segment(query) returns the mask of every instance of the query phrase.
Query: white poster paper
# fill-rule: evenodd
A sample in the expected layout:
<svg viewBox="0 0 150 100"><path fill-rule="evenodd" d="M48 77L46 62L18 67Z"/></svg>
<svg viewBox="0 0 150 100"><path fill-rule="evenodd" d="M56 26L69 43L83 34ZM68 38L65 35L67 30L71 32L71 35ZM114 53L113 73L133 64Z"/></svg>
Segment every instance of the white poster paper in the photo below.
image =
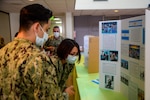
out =
<svg viewBox="0 0 150 100"><path fill-rule="evenodd" d="M100 48L99 55L101 62L99 66L101 70L100 74L100 78L101 84L100 82L100 87L103 88L115 91L120 91L120 57L121 39L121 31L120 27L121 21L119 20L113 20L111 21L103 21L99 22L99 27L100 33L99 31L100 41L99 46Z"/></svg>

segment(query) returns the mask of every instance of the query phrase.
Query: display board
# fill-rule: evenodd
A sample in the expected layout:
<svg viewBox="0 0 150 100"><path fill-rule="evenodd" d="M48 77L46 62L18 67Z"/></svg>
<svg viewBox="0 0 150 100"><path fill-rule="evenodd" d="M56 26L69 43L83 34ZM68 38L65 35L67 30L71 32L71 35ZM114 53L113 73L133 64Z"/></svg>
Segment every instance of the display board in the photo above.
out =
<svg viewBox="0 0 150 100"><path fill-rule="evenodd" d="M121 21L119 20L114 20L110 21L100 21L99 24L99 54L100 62L102 63L99 63L100 75L100 87L103 88L115 91L120 91L120 56L121 38Z"/></svg>
<svg viewBox="0 0 150 100"><path fill-rule="evenodd" d="M121 73L120 77L121 81L121 92L128 97L128 100L144 100L144 85L145 61L145 17L144 15L142 16L134 17L126 19L123 19L121 22Z"/></svg>
<svg viewBox="0 0 150 100"><path fill-rule="evenodd" d="M101 61L99 65L100 69L101 69L100 74L100 88L103 88L111 90L115 90L119 91L129 99L127 100L150 100L150 95L149 97L150 89L149 85L150 83L150 77L149 79L150 73L150 63L149 59L150 59L149 53L150 49L149 40L150 34L150 10L146 8L145 13L145 15L130 18L124 19L120 21L105 21L99 22L99 35L100 39L99 44L100 42L99 57ZM114 55L118 55L117 58L119 60L111 60L111 56L114 52ZM116 27L114 31L112 31L112 26L110 29L110 27L113 23Z"/></svg>
<svg viewBox="0 0 150 100"><path fill-rule="evenodd" d="M89 55L89 38L91 37L95 37L92 35L85 35L84 38L84 63L85 67L88 67L88 63Z"/></svg>
<svg viewBox="0 0 150 100"><path fill-rule="evenodd" d="M149 32L150 34L150 8L149 10L147 9L146 8L145 19L145 37L146 35L145 40L145 100L150 100L150 93L149 95L150 91L150 85L149 87L150 83L150 77L149 79L150 75L150 43L149 45L150 38L149 38L150 36Z"/></svg>

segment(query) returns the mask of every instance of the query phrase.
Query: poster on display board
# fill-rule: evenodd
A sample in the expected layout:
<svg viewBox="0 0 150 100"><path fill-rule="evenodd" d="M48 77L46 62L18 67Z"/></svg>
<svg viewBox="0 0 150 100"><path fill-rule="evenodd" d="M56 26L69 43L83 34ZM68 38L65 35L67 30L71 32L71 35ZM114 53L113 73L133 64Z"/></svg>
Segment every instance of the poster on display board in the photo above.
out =
<svg viewBox="0 0 150 100"><path fill-rule="evenodd" d="M100 38L99 40L100 44L99 55L100 61L101 63L99 64L100 70L100 87L103 88L116 91L119 91L130 100L150 100L149 91L150 93L150 86L149 88L150 81L149 77L150 67L149 68L150 63L149 59L150 59L149 53L150 49L149 41L150 25L150 10L146 10L146 15L139 16L130 18L124 19L120 21L117 20L115 25L117 30L112 32L113 31L107 31L109 30L112 23L116 21L112 20L114 21L103 21L99 22L99 34ZM113 59L112 61L112 57L113 55Z"/></svg>
<svg viewBox="0 0 150 100"><path fill-rule="evenodd" d="M100 21L99 24L99 48L100 46L99 53L99 59L101 63L99 64L100 70L100 88L103 88L115 91L120 91L120 57L121 35L121 21L119 20L113 20L109 21Z"/></svg>
<svg viewBox="0 0 150 100"><path fill-rule="evenodd" d="M121 85L120 92L125 95L128 99L129 100L145 100L144 96L145 92L144 86L145 82L144 83L145 79L145 15L141 15L143 16L139 16L125 19L121 20L121 77Z"/></svg>

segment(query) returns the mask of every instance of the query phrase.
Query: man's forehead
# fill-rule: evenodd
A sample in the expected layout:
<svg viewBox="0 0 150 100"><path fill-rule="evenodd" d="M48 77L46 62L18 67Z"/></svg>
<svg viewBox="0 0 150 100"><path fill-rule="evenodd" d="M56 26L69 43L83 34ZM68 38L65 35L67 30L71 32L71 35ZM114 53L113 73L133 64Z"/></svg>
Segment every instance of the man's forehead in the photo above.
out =
<svg viewBox="0 0 150 100"><path fill-rule="evenodd" d="M54 30L59 30L59 28L54 28Z"/></svg>

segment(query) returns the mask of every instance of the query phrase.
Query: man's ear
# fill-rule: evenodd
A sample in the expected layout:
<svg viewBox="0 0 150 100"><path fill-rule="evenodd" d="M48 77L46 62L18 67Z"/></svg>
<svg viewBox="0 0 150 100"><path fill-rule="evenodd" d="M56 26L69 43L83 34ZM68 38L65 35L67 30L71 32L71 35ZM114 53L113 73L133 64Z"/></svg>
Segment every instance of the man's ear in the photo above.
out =
<svg viewBox="0 0 150 100"><path fill-rule="evenodd" d="M39 24L40 25L38 22L36 23L34 23L32 29L33 27L33 31L37 33L38 33L39 29L40 30L39 26L40 28Z"/></svg>

